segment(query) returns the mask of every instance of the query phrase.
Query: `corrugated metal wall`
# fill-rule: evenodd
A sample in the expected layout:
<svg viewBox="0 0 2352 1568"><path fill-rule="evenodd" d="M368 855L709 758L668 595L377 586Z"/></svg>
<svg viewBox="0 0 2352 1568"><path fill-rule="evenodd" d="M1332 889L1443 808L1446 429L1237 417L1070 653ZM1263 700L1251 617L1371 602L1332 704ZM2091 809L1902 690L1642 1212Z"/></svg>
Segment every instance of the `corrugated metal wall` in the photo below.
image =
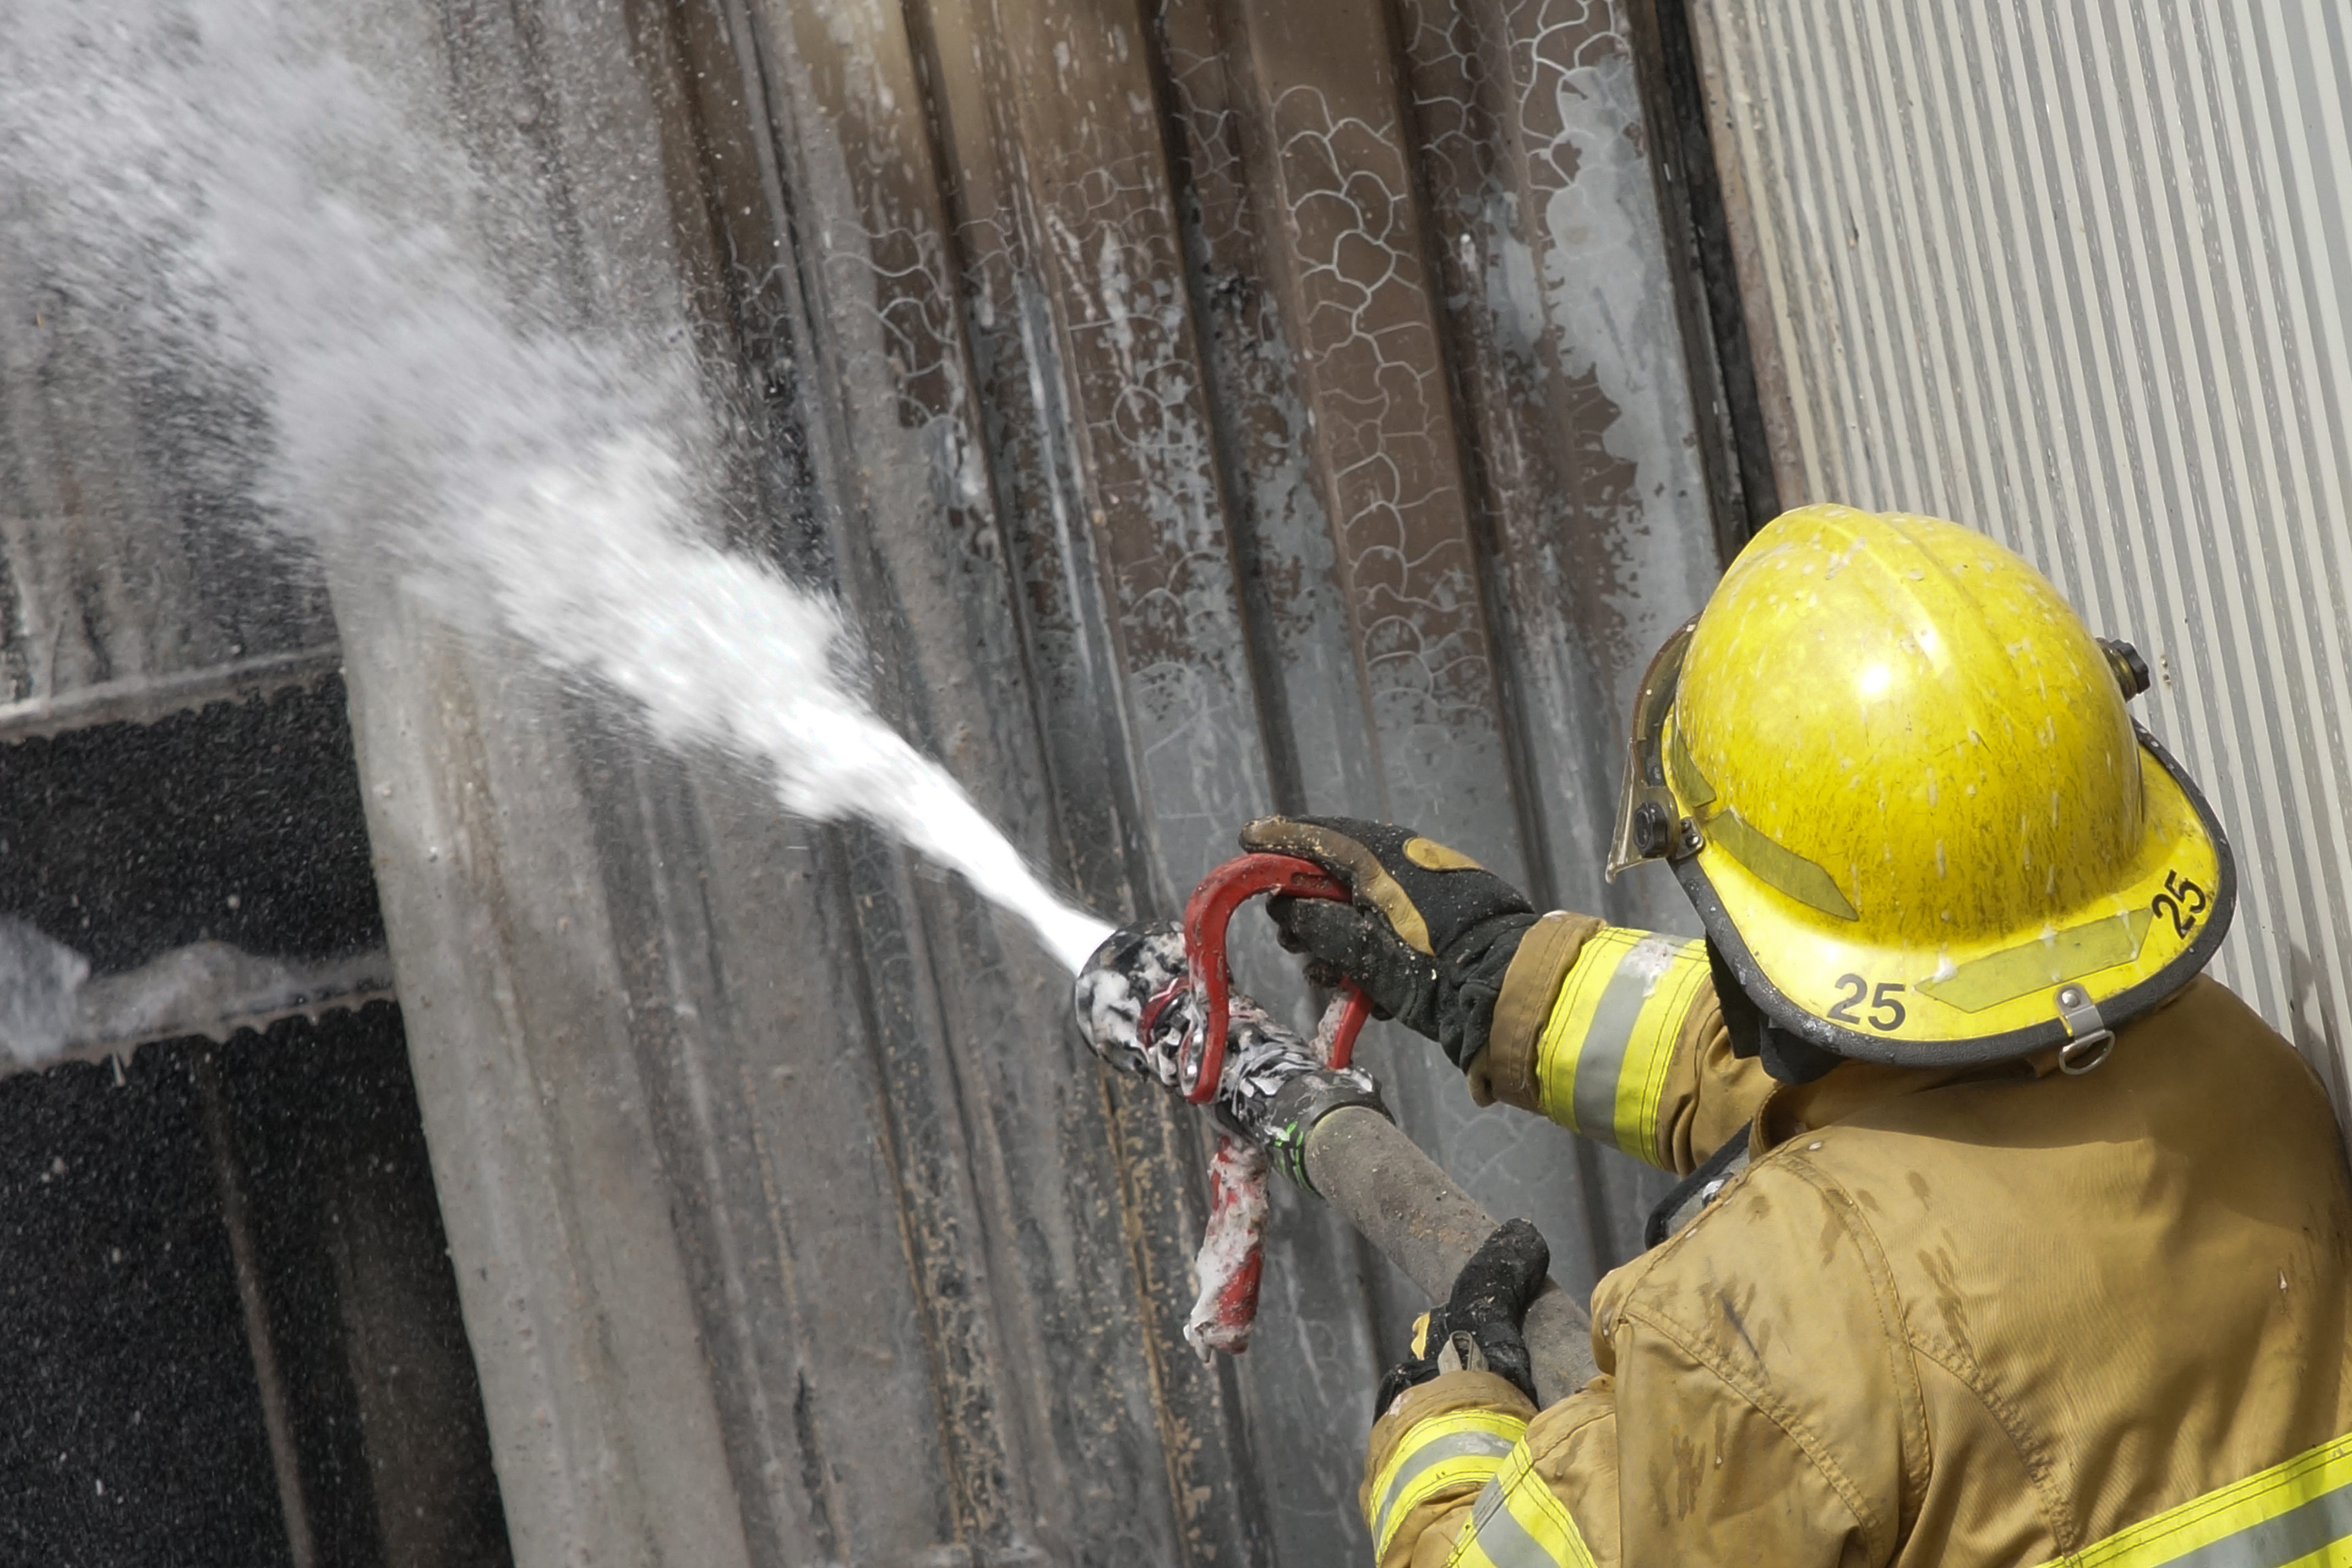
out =
<svg viewBox="0 0 2352 1568"><path fill-rule="evenodd" d="M1652 648L1705 595L1740 498L1699 437L1711 361L1685 354L1625 18L1593 0L357 0L302 7L307 48L346 49L417 140L399 155L465 159L486 196L463 237L529 329L698 343L714 405L739 411L731 538L838 593L861 631L877 704L1082 899L1113 917L1171 914L1248 817L1274 809L1356 812L1415 823L1555 901L1674 929L1692 923L1667 878L1601 882L1630 689ZM1354 1497L1373 1384L1421 1302L1318 1209L1281 1194L1257 1347L1203 1368L1181 1345L1205 1149L1199 1118L1097 1068L1068 1028L1066 979L968 891L862 829L789 822L740 767L656 754L630 721L509 648L467 643L352 559L324 563L332 605L260 542L269 389L72 300L0 251L0 735L171 707L344 668L375 871L422 1114L518 1563L528 1564L1331 1563L1366 1557ZM1381 1030L1365 1047L1407 1126L1494 1208L1538 1219L1571 1286L1631 1252L1661 1179L1514 1110L1479 1111L1432 1049ZM256 37L253 8L158 9L173 54Z"/></svg>
<svg viewBox="0 0 2352 1568"><path fill-rule="evenodd" d="M686 5L447 0L433 17L377 7L373 45L505 192L487 247L567 319L694 333L724 401L748 410L740 541L838 589L865 636L879 705L1088 903L1112 915L1170 914L1247 817L1272 808L1361 812L1417 823L1555 900L1671 927L1691 923L1665 879L1601 883L1629 690L1649 652L1714 580L1717 537L1629 52L1614 9L1581 0L1131 5L1021 0L700 0ZM657 759L529 666L449 647L424 612L344 580L336 594L385 916L519 1562L1339 1564L1366 1554L1353 1498L1372 1384L1417 1303L1322 1215L1282 1201L1257 1345L1242 1363L1202 1368L1180 1345L1202 1152L1198 1121L1096 1067L1067 1032L1066 979L969 895L862 830L787 823L737 770ZM1367 1040L1409 1127L1492 1205L1543 1223L1562 1279L1580 1286L1632 1248L1658 1180L1516 1111L1474 1111L1455 1074L1416 1041Z"/></svg>
<svg viewBox="0 0 2352 1568"><path fill-rule="evenodd" d="M1938 512L1990 531L2047 571L2099 630L2137 641L2157 670L2147 720L2205 785L2238 847L2244 877L2238 926L2215 969L2322 1068L2343 1110L2352 1017L2352 835L2346 832L2346 714L2352 710L2352 658L2347 658L2352 299L2352 15L2334 0L2105 0L2072 5L1811 0L1691 0L1781 498Z"/></svg>

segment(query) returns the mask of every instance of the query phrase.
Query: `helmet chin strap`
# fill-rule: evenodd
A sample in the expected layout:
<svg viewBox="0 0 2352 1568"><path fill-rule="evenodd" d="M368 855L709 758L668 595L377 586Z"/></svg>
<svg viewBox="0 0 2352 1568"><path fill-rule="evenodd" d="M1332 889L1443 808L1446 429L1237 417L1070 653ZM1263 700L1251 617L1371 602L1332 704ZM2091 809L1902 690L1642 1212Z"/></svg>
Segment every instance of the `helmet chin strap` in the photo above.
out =
<svg viewBox="0 0 2352 1568"><path fill-rule="evenodd" d="M1778 1082L1795 1086L1818 1080L1844 1059L1772 1025L1741 986L1711 938L1706 945L1717 1000L1735 1057L1760 1059L1768 1074Z"/></svg>

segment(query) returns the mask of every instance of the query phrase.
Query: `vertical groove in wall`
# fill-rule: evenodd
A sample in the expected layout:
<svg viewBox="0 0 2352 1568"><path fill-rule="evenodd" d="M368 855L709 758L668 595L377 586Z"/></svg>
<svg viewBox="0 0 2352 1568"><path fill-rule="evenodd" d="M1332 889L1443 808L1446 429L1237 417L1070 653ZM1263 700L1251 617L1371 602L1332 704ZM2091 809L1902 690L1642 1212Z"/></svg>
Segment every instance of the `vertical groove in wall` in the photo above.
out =
<svg viewBox="0 0 2352 1568"><path fill-rule="evenodd" d="M2352 563L2344 412L2352 400L2352 157L2346 129L2352 73L2343 10L2322 0L2158 1L2137 7L1946 6L1916 0L1857 8L1822 0L1691 0L1736 231L1758 264L1747 283L1759 362L1777 365L1790 415L1779 458L1790 504L1815 499L1941 513L1987 530L2042 565L2101 631L2137 640L2157 671L2145 716L2205 784L2236 846L2244 875L2238 927L2215 966L2344 1091L2352 1006L2352 842L2343 831L2345 728L2352 685L2344 607Z"/></svg>

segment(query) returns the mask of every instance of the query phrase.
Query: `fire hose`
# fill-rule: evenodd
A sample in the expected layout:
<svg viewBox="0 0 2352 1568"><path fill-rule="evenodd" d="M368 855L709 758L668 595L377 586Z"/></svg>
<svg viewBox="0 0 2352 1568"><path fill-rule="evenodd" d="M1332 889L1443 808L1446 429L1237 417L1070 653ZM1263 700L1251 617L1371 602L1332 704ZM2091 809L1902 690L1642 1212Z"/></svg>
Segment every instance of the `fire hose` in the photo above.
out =
<svg viewBox="0 0 2352 1568"><path fill-rule="evenodd" d="M1262 894L1346 900L1347 890L1311 862L1282 855L1244 856L1213 870L1192 894L1181 926L1164 922L1114 933L1086 963L1074 992L1082 1031L1096 1052L1125 1069L1151 1077L1211 1112L1220 1131L1210 1168L1211 1210L1196 1267L1200 1291L1184 1332L1198 1352L1242 1353L1254 1326L1261 1276L1270 1170L1324 1199L1434 1301L1444 1299L1463 1267L1497 1223L1391 1121L1370 1077L1351 1065L1354 1041L1370 1008L1352 984L1334 997L1312 1044L1284 1029L1250 998L1234 990L1226 952L1227 925L1240 905ZM1548 1404L1581 1386L1593 1373L1587 1313L1570 1293L1548 1280L1523 1324L1541 1400Z"/></svg>

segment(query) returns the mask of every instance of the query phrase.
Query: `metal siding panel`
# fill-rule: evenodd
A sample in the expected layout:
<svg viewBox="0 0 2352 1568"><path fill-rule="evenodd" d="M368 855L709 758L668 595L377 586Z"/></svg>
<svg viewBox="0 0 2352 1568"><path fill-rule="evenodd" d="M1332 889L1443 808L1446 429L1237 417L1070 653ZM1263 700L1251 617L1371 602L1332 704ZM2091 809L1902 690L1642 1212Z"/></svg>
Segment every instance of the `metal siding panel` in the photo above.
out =
<svg viewBox="0 0 2352 1568"><path fill-rule="evenodd" d="M2313 1L2124 7L1765 5L1757 0L1696 0L1695 12L1743 242L1760 265L1747 284L1790 403L1784 497L1941 512L1983 527L2040 563L2101 628L2141 641L2157 670L2148 719L2212 793L2246 871L2239 926L2215 967L2324 1069L2343 1105L2352 879L2340 763L2352 675L2342 612L2352 554L2339 412L2346 406L2352 267L2346 229L2347 53L2341 9Z"/></svg>
<svg viewBox="0 0 2352 1568"><path fill-rule="evenodd" d="M1242 579L1275 806L1286 810L1378 811L1381 792L1380 752L1343 588L1327 475L1317 460L1311 373L1283 291L1282 225L1269 163L1278 154L1260 132L1259 89L1246 59L1246 18L1216 5L1182 0L1155 5L1153 40L1171 121L1171 158L1183 189L1192 307L1203 351ZM1313 1203L1277 1189L1269 1226L1262 1315L1252 1354L1238 1365L1258 1451L1294 1457L1260 1471L1272 1557L1278 1562L1354 1559L1370 1548L1353 1502L1352 1420L1370 1403L1339 1369L1374 1361L1414 1303L1352 1233ZM1244 972L1254 976L1278 975L1287 965L1258 930L1244 928Z"/></svg>
<svg viewBox="0 0 2352 1568"><path fill-rule="evenodd" d="M1255 737L1220 718L1204 700L1231 690L1239 661L1230 637L1218 637L1217 542L1198 527L1105 531L1105 485L1134 487L1166 462L1140 427L1132 450L1106 435L1139 386L1101 347L1117 349L1118 311L1083 267L1032 268L950 199L969 192L942 179L934 160L986 174L994 135L1018 135L1019 113L998 122L970 112L944 126L944 142L916 140L922 117L919 80L941 69L932 44L954 29L881 30L846 48L823 26L807 26L798 43L825 52L784 62L779 112L797 122L795 171L828 155L827 137L838 128L805 97L811 79L892 115L908 139L896 160L852 159L850 195L887 199L898 244L935 257L928 278L847 265L864 232L835 188L799 183L793 244L815 244L835 260L814 278L809 317L877 408L905 421L914 396L928 405L923 423L952 436L894 460L887 491L838 518L835 552L851 565L871 558L878 569L850 587L861 620L893 627L877 666L920 734L952 761L999 821L1025 820L1033 847L1062 804L1039 789L1055 773L1095 766L1083 736L1100 747L1139 709L1150 721L1191 714L1192 764L1145 781L1160 816L1133 809L1132 768L1102 802L1136 824L1189 834L1210 814L1170 797L1207 779L1230 789L1244 768L1213 769L1202 759L1235 753L1246 765ZM953 1538L982 1555L1044 1549L1108 1560L1136 1554L1245 1557L1254 1521L1246 1509L1203 1507L1211 1496L1233 1498L1248 1478L1235 1475L1227 1393L1175 1349L1185 1299L1175 1256L1197 1154L1172 1110L1125 1090L1104 1094L1090 1063L1071 1057L1057 985L1024 950L1009 965L988 921L959 890L922 890L909 911L921 910L923 956L910 978L946 1051L889 1099L901 1159L927 1185L969 1168L971 1194L932 1220L917 1218L915 1259L986 1263L986 1293L925 1289L927 1300L971 1300L972 1315L931 1370L951 1436L977 1441L957 1472L981 1488L959 1511ZM959 335L972 317L957 283L1026 290L1022 333L985 345L992 384L1034 394L1051 378L1055 441L1070 460L1042 482L1066 486L1077 523L1044 549L981 515L1011 481L1038 489L1037 446L991 447L985 412L964 399ZM1085 610L1073 629L1063 605L1015 591L1013 575L1068 582L1074 546L1112 572L1114 616ZM1128 891L1121 857L1094 857L1089 895L1112 908L1154 895ZM1160 639L1132 674L1088 659L1088 645L1131 664L1139 655L1126 622L1139 602ZM1041 661L1036 642L1023 647L1022 605L1047 620L1048 658L1076 650L1077 668ZM874 321L877 283L887 291L885 352L844 352ZM1039 723L1056 767L1003 749L1029 723ZM887 1020L906 984L875 972L867 980L877 1021ZM1171 581L1198 625L1150 620ZM1058 232L1095 252L1083 205L1068 207ZM840 384L809 385L808 414L824 426ZM897 434L879 420L857 440L862 458ZM1049 703L1022 689L1033 671L1059 687ZM1055 184L1054 202L1082 204L1107 194ZM1153 361L1181 394L1181 353ZM1015 382L1016 353L1045 361ZM1088 806L1063 835L1083 842ZM1163 312L1130 341L1166 332ZM963 559L950 579L932 563Z"/></svg>
<svg viewBox="0 0 2352 1568"><path fill-rule="evenodd" d="M1618 561L1614 580L1570 571L1511 579L1509 615L1491 603L1464 455L1490 462L1500 434L1452 399L1444 304L1432 293L1412 142L1379 9L1312 18L1169 8L1150 17L943 4L890 17L766 6L737 30L781 135L768 205L792 218L780 241L805 257L801 328L827 379L797 381L833 559L872 642L887 705L1033 844L1053 821L1088 895L1115 910L1168 909L1244 816L1276 803L1399 815L1476 848L1510 872L1527 856L1513 798L1558 803L1559 769L1590 758L1575 810L1605 816L1624 700L1654 637L1696 603L1713 572L1688 447L1688 396L1671 352L1643 371L1601 367L1607 396L1641 395L1638 421L1589 394L1574 420L1606 439L1558 470L1572 489L1609 461L1633 464L1649 493L1633 509L1596 506L1570 535ZM1327 1216L1278 1198L1265 1321L1252 1359L1204 1373L1177 1349L1186 1238L1197 1233L1198 1126L1121 1083L1105 1098L1063 1090L1098 1080L1061 1045L1035 1061L1046 977L996 950L962 899L924 889L868 846L827 877L856 917L829 940L866 955L856 1005L872 1044L936 1398L954 1535L972 1551L1337 1563L1362 1553L1352 1478L1366 1392L1412 1302ZM730 983L684 955L742 943L706 933L741 898L719 838L698 849L666 785L600 812L608 874L628 951L674 957L633 969L632 994L687 995L720 1062L759 1056L761 1031L719 1026ZM1582 1278L1615 1261L1644 1203L1643 1184L1582 1184L1566 1135L1501 1110L1473 1114L1452 1074L1416 1041L1373 1046L1406 1115L1491 1203L1602 1238ZM680 1204L708 1342L739 1388L719 1398L742 1488L772 1486L791 1365L821 1381L832 1285L806 1271L795 1356L776 1362L736 1306L776 1249L715 1193ZM1647 183L1602 166L1557 173L1550 193L1610 203L1627 230L1603 279L1559 276L1529 335L1570 366L1612 349L1571 342L1576 322L1647 301L1654 334L1668 331L1662 249ZM723 1186L762 1168L788 1217L814 1174L713 1109L692 1042L660 1025L637 1047L670 1161ZM901 1506L804 1479L788 1502L745 1510L754 1546L801 1513L845 1555ZM1535 773L1514 774L1501 684L1514 669L1551 693ZM1571 124L1595 146L1629 140L1630 69L1602 47L1594 115ZM1522 491L1494 522L1524 557L1557 527ZM1544 875L1597 891L1598 839L1586 823ZM1555 637L1589 662L1571 701L1547 669ZM1095 1303L1090 1342L1067 1339L1055 1290ZM1509 47L1580 36L1540 16L1517 19ZM690 874L716 915L662 907ZM846 1453L864 1442L853 1415L818 1412ZM1044 752L1031 761L1011 718L1034 714ZM1139 1496L1140 1461L1159 1456L1166 1490ZM1072 1192L1093 1194L1094 1218L1060 1217ZM994 604L1013 608L1022 653L1013 658ZM1094 1250L1114 1233L1131 1244L1115 1268ZM928 563L969 557L953 591ZM1023 1103L1064 1105L1051 1131ZM728 107L701 95L701 136ZM985 488L941 465L982 465Z"/></svg>
<svg viewBox="0 0 2352 1568"><path fill-rule="evenodd" d="M1372 809L1380 797L1379 768L1339 574L1334 531L1313 457L1312 423L1299 343L1276 283L1280 264L1267 163L1275 153L1257 132L1255 84L1240 55L1239 23L1210 0L1162 0L1155 26L1177 140L1171 147L1191 206L1187 226L1195 315L1213 385L1234 523L1246 565L1244 583L1260 657L1260 695L1278 802L1286 809Z"/></svg>
<svg viewBox="0 0 2352 1568"><path fill-rule="evenodd" d="M1308 475L1328 525L1320 602L1328 607L1345 676L1328 694L1300 693L1290 721L1319 701L1333 707L1369 764L1351 795L1316 792L1306 744L1299 744L1301 805L1412 821L1521 878L1527 859L1496 653L1427 257L1427 218L1418 201L1388 16L1378 4L1340 0L1291 12L1222 7L1231 97L1259 154L1246 161L1261 234L1260 273L1295 357ZM1454 1072L1416 1040L1382 1029L1367 1037L1367 1055L1406 1124L1491 1203L1537 1211L1558 1233L1585 1228L1574 1185L1531 1190L1525 1175L1568 1163L1538 1156L1548 1130L1473 1110ZM1317 1433L1315 1471L1276 1475L1275 1486L1321 1513L1320 1543L1277 1536L1286 1562L1305 1551L1358 1556L1370 1546L1353 1512L1351 1464L1331 1462L1352 1445L1336 1433L1328 1376L1307 1397L1286 1403L1289 1429ZM1375 1314L1391 1343L1417 1303L1389 1269L1375 1270ZM1356 1392L1340 1407L1370 1412Z"/></svg>
<svg viewBox="0 0 2352 1568"><path fill-rule="evenodd" d="M1612 820L1632 689L1654 646L1703 600L1716 563L1683 524L1706 504L1695 451L1667 434L1691 416L1686 371L1675 347L1663 234L1636 120L1634 68L1615 9L1561 3L1431 6L1408 0L1398 9L1433 265L1441 279L1480 546L1491 552L1486 587L1507 637L1506 719L1528 784L1520 805L1537 896L1647 927L1696 929L1670 879L1643 874L1610 887L1598 876ZM1529 1184L1572 1159L1581 1176L1591 1236L1582 1258L1570 1260L1559 1202L1534 1215L1548 1227L1562 1277L1584 1283L1640 1246L1631 1221L1664 1193L1656 1173L1608 1150L1575 1145L1546 1128L1488 1114L1495 1131L1513 1132L1506 1170Z"/></svg>

